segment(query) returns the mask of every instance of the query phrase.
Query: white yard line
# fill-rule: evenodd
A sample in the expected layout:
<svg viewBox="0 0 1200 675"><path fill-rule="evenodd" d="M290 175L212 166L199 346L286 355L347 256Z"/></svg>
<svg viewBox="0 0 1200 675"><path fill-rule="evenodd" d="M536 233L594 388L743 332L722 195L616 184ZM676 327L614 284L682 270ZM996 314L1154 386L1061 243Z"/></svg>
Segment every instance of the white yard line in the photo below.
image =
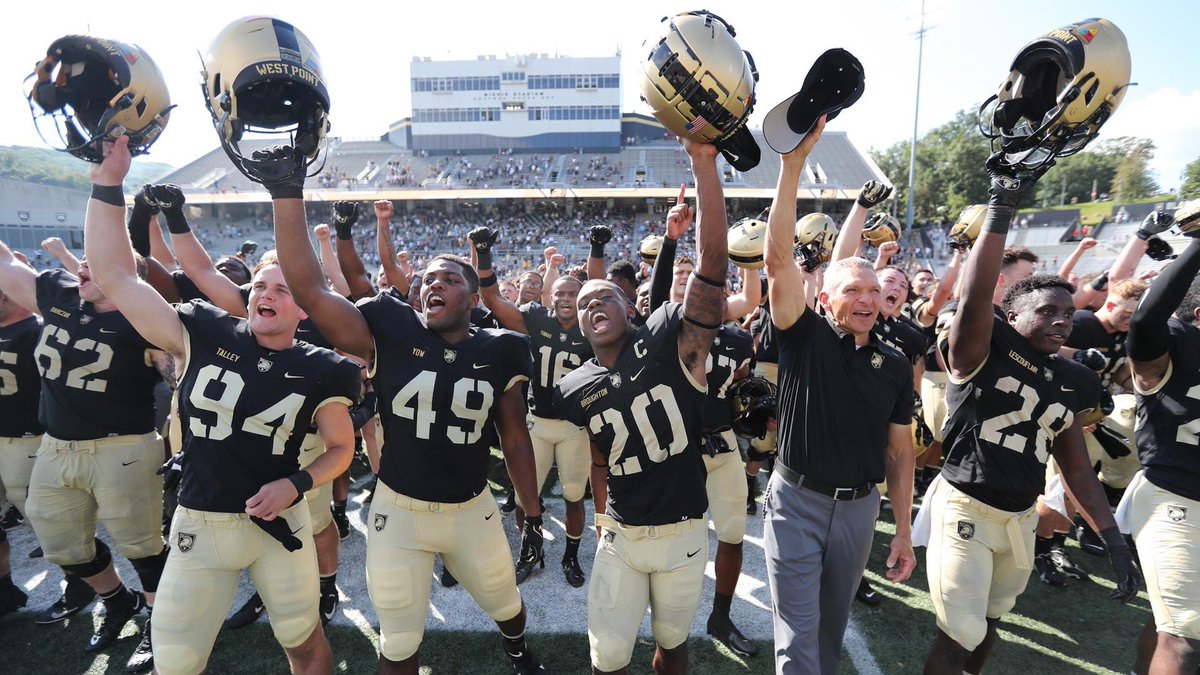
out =
<svg viewBox="0 0 1200 675"><path fill-rule="evenodd" d="M861 675L881 675L881 669L868 648L867 643L853 617L850 617L844 640L844 645L857 672Z"/></svg>

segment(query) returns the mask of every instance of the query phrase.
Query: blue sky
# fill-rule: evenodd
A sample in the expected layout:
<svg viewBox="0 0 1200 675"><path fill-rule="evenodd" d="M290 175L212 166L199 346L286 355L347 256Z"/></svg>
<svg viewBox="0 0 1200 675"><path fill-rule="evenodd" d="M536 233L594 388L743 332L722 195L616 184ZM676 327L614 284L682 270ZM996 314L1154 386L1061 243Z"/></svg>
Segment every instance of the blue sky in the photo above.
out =
<svg viewBox="0 0 1200 675"><path fill-rule="evenodd" d="M635 77L643 43L662 16L689 8L686 4L647 2L568 3L560 1L418 3L209 1L202 3L166 3L127 13L100 4L67 0L49 11L39 2L8 6L1 34L11 53L0 66L0 81L9 83L0 96L0 144L39 145L19 84L52 41L67 33L86 33L141 44L161 65L178 108L150 157L180 165L217 145L199 90L200 52L227 22L248 14L276 14L294 23L311 37L321 54L331 94L333 133L348 138L379 137L391 122L410 114L409 63L414 55L438 58L472 58L478 54L555 53L576 56L608 55L622 50L623 110L648 111L638 99ZM949 119L957 110L977 105L997 88L1018 48L1044 31L1095 15L1111 19L1126 33L1132 54L1134 87L1101 136L1147 135L1159 146L1153 167L1163 187L1176 187L1183 165L1200 156L1200 57L1190 43L1200 22L1200 3L1181 0L1131 2L1019 0L982 2L928 0L928 21L933 27L926 40L920 127L924 131ZM913 34L919 23L920 1L765 2L699 2L735 25L742 48L752 51L762 76L752 125L757 126L771 106L795 92L816 55L831 47L844 47L860 57L866 72L866 89L860 101L831 124L865 148L881 148L908 137L912 129L917 47Z"/></svg>

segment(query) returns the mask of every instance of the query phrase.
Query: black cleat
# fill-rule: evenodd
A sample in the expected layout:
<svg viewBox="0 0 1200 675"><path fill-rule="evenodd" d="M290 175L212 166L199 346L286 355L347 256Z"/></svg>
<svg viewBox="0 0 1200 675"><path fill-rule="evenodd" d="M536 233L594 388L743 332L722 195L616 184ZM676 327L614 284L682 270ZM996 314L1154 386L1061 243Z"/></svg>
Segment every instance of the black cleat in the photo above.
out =
<svg viewBox="0 0 1200 675"><path fill-rule="evenodd" d="M126 591L133 594L134 598L132 603L126 607L115 607L104 601L105 615L99 628L95 630L88 643L85 647L85 651L92 653L101 651L112 645L119 637L126 624L138 613L146 608L145 598L142 593L134 591Z"/></svg>
<svg viewBox="0 0 1200 675"><path fill-rule="evenodd" d="M582 586L585 582L585 577L576 556L562 559L562 567L567 583L573 587L578 588Z"/></svg>
<svg viewBox="0 0 1200 675"><path fill-rule="evenodd" d="M719 617L711 614L706 625L708 634L737 654L748 657L756 656L759 648L749 639L741 634L729 617Z"/></svg>
<svg viewBox="0 0 1200 675"><path fill-rule="evenodd" d="M256 592L248 599L246 603L227 619L224 623L224 627L230 629L237 629L245 627L257 621L264 611L265 607L261 598Z"/></svg>
<svg viewBox="0 0 1200 675"><path fill-rule="evenodd" d="M328 588L322 586L319 607L321 621L323 626L327 625L332 619L335 616L340 599L338 591L335 585L329 583Z"/></svg>
<svg viewBox="0 0 1200 675"><path fill-rule="evenodd" d="M449 571L443 564L440 581L443 587L450 588L457 586L459 582Z"/></svg>
<svg viewBox="0 0 1200 675"><path fill-rule="evenodd" d="M1042 582L1055 587L1067 587L1066 578L1055 563L1049 553L1035 555L1034 566L1035 570Z"/></svg>
<svg viewBox="0 0 1200 675"><path fill-rule="evenodd" d="M0 588L0 617L16 611L26 606L28 598L26 593L10 581L7 586Z"/></svg>
<svg viewBox="0 0 1200 675"><path fill-rule="evenodd" d="M332 519L337 528L339 535L339 541L345 541L351 536L351 527L345 511L335 508L331 506Z"/></svg>
<svg viewBox="0 0 1200 675"><path fill-rule="evenodd" d="M144 672L153 669L153 658L151 634L151 621L148 619L144 625L143 635L141 640L130 657L126 664L125 671L133 673Z"/></svg>
<svg viewBox="0 0 1200 675"><path fill-rule="evenodd" d="M58 623L88 607L96 597L94 590L83 580L73 575L68 575L66 587L62 596L54 603L35 617L35 623L43 625Z"/></svg>
<svg viewBox="0 0 1200 675"><path fill-rule="evenodd" d="M1051 548L1049 555L1051 560L1062 574L1069 578L1082 581L1087 581L1090 577L1086 572L1074 564L1069 558L1066 549L1059 547Z"/></svg>
<svg viewBox="0 0 1200 675"><path fill-rule="evenodd" d="M513 651L516 647L511 647L508 641L502 638L504 645L504 650L514 668L515 673L519 675L535 675L541 673L546 673L545 669L537 658L528 647L528 645L522 640L519 650Z"/></svg>
<svg viewBox="0 0 1200 675"><path fill-rule="evenodd" d="M873 607L879 606L882 602L882 598L873 588L865 577L860 580L860 583L855 594L855 599L859 602L868 606Z"/></svg>
<svg viewBox="0 0 1200 675"><path fill-rule="evenodd" d="M3 515L0 519L0 528L9 531L21 526L25 522L24 518L14 505L10 505Z"/></svg>

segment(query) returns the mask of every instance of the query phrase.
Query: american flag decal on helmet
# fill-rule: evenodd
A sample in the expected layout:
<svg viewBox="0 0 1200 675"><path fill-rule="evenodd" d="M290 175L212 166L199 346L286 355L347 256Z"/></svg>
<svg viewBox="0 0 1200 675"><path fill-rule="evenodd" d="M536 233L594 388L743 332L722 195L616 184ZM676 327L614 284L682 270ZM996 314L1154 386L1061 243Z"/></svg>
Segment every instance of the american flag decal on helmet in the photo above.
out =
<svg viewBox="0 0 1200 675"><path fill-rule="evenodd" d="M694 133L709 125L708 121L703 116L698 116L685 126L685 129L690 133Z"/></svg>

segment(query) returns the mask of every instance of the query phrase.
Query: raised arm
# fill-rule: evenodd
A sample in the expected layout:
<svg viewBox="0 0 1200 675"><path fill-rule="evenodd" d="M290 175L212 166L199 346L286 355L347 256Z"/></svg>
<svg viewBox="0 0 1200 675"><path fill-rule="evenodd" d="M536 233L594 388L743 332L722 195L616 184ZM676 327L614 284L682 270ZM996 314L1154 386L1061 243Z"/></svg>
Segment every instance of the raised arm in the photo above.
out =
<svg viewBox="0 0 1200 675"><path fill-rule="evenodd" d="M507 300L500 294L494 268L493 270L491 248L497 240L499 233L486 226L482 226L472 230L468 235L475 254L476 267L480 280L480 294L486 307L494 314L503 328L525 334L529 334L523 317L517 306Z"/></svg>
<svg viewBox="0 0 1200 675"><path fill-rule="evenodd" d="M874 180L870 180L862 186L855 203L846 219L842 224L831 257L831 262L857 255L859 249L862 243L862 230L870 209L884 201L891 195L893 188L887 184Z"/></svg>
<svg viewBox="0 0 1200 675"><path fill-rule="evenodd" d="M1086 237L1079 242L1076 248L1068 258L1063 263L1058 271L1058 276L1065 278L1069 276L1085 252L1095 247L1098 243L1094 238Z"/></svg>
<svg viewBox="0 0 1200 675"><path fill-rule="evenodd" d="M921 309L914 317L915 321L923 327L929 327L936 323L938 313L953 296L963 258L966 253L961 249L954 249L951 259L943 276L939 281L929 301L921 305Z"/></svg>
<svg viewBox="0 0 1200 675"><path fill-rule="evenodd" d="M989 352L992 333L994 312L992 299L999 276L1007 234L1020 200L1036 183L1041 174L1026 172L1015 176L999 165L1001 154L996 152L986 163L991 178L990 199L981 234L973 246L964 276L964 287L959 308L950 327L948 370L955 377L966 378L973 374L985 360Z"/></svg>
<svg viewBox="0 0 1200 675"><path fill-rule="evenodd" d="M541 302L542 306L551 307L553 300L551 287L560 276L560 268L565 262L565 257L557 252L557 247L551 246L544 249L544 261L545 271L543 275L543 288L541 298Z"/></svg>
<svg viewBox="0 0 1200 675"><path fill-rule="evenodd" d="M796 217L796 203L799 180L808 155L819 140L826 120L822 116L797 147L790 152L781 156L781 167L775 197L770 208L764 254L764 258L768 281L768 293L772 323L779 329L791 328L806 310L806 293L796 293L797 289L806 288L804 277L796 263L794 249ZM858 228L861 233L861 221Z"/></svg>
<svg viewBox="0 0 1200 675"><path fill-rule="evenodd" d="M85 251L94 280L104 291L109 300L146 340L179 359L184 355L184 336L182 324L176 312L156 290L137 277L133 250L124 223L125 207L121 186L129 169L131 158L128 148L128 137L123 135L111 144L105 144L107 153L102 163L91 167L93 188L85 218Z"/></svg>
<svg viewBox="0 0 1200 675"><path fill-rule="evenodd" d="M1127 278L1131 278L1141 259L1147 253L1149 238L1168 230L1175 222L1173 216L1165 212L1154 211L1147 215L1142 224L1136 232L1136 236L1130 238L1110 268L1109 273L1109 282L1113 283Z"/></svg>
<svg viewBox="0 0 1200 675"><path fill-rule="evenodd" d="M0 240L0 291L7 295L15 302L28 311L39 314L36 289L37 272L30 266L17 258L4 242Z"/></svg>
<svg viewBox="0 0 1200 675"><path fill-rule="evenodd" d="M1200 239L1192 241L1176 261L1169 265L1153 282L1135 311L1131 320L1126 345L1127 352L1131 362L1134 382L1139 391L1149 391L1158 386L1170 365L1169 347L1170 343L1168 320L1180 305L1200 270ZM1195 317L1183 317L1185 321L1192 321Z"/></svg>
<svg viewBox="0 0 1200 675"><path fill-rule="evenodd" d="M359 202L349 201L336 201L334 205L334 226L336 233L335 251L340 269L346 280L351 299L356 300L374 295L376 291L354 244L353 237L353 226L357 222L360 211Z"/></svg>
<svg viewBox="0 0 1200 675"><path fill-rule="evenodd" d="M73 273L77 270L80 264L80 260L70 252L61 238L55 237L49 237L40 244L42 248L59 262L62 267Z"/></svg>
<svg viewBox="0 0 1200 675"><path fill-rule="evenodd" d="M409 291L410 281L408 274L400 263L390 234L390 220L394 213L394 207L390 200L379 200L374 203L374 208L377 220L377 249L380 260L389 283L402 296L406 297Z"/></svg>
<svg viewBox="0 0 1200 675"><path fill-rule="evenodd" d="M886 242L881 245L878 250L878 254L874 264L874 269L878 271L886 268L895 254L899 252L900 246L898 242Z"/></svg>
<svg viewBox="0 0 1200 675"><path fill-rule="evenodd" d="M318 257L323 271L333 290L344 297L352 297L345 277L342 272L333 248L332 237L332 232L327 224L319 224L313 229L317 240L319 251Z"/></svg>
<svg viewBox="0 0 1200 675"><path fill-rule="evenodd" d="M606 275L605 254L605 246L612 238L611 228L605 225L593 225L589 230L589 236L590 252L587 264L588 279L604 279ZM547 289L550 284L546 283Z"/></svg>
<svg viewBox="0 0 1200 675"><path fill-rule="evenodd" d="M274 230L279 262L286 281L296 301L316 324L319 330L331 344L342 351L359 357L368 363L373 363L374 343L367 321L350 301L329 289L324 282L324 276L309 239L303 197L303 175L265 186L272 195L274 214ZM268 157L280 154L291 155L291 148L277 146L266 150L255 151L258 155Z"/></svg>
<svg viewBox="0 0 1200 675"><path fill-rule="evenodd" d="M741 288L739 292L726 298L725 320L737 320L754 310L759 304L761 300L762 290L757 270L746 268L741 268L739 274L741 281Z"/></svg>
<svg viewBox="0 0 1200 675"><path fill-rule="evenodd" d="M727 245L728 222L720 176L716 165L717 147L711 144L686 141L682 142L690 158L697 191L697 263L686 290L683 305L683 317L678 340L679 357L688 368L696 382L706 382L706 362L714 339L724 316L726 279L729 265Z"/></svg>
<svg viewBox="0 0 1200 675"><path fill-rule="evenodd" d="M149 188L151 197L159 204L166 222L176 257L184 273L213 304L234 316L245 318L247 314L246 303L242 296L240 287L217 270L211 258L190 227L183 210L184 196L180 189L173 185L154 185Z"/></svg>

